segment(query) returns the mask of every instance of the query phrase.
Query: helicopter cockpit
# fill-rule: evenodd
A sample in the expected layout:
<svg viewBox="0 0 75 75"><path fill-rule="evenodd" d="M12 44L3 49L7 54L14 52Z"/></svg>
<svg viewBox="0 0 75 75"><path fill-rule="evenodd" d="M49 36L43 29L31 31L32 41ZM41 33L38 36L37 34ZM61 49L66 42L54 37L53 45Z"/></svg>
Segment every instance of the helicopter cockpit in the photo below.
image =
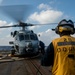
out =
<svg viewBox="0 0 75 75"><path fill-rule="evenodd" d="M20 41L27 40L25 41L30 40L38 40L37 35L33 34L24 34L20 33L19 35L19 39Z"/></svg>

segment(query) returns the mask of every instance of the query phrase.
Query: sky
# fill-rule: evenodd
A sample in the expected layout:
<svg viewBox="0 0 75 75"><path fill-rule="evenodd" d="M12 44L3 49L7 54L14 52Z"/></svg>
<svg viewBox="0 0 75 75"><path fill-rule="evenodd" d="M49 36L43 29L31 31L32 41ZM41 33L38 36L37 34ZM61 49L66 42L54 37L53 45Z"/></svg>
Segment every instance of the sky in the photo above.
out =
<svg viewBox="0 0 75 75"><path fill-rule="evenodd" d="M75 4L75 0L0 0L0 10L1 8L1 6L6 6L17 5L26 5L31 7L27 7L25 6L26 8L25 7L25 11L24 13L20 15L21 14L17 13L17 18L20 17L19 19L23 17L24 14L24 22L33 24L37 25L36 24L38 25L36 26L29 27L30 30L32 30L38 35L40 34L40 37L38 36L39 40L43 41L47 47L47 44L48 46L50 42L54 39L59 37L59 35L58 35L53 31L51 29L56 27L58 25L56 24L48 25L47 24L52 23L59 23L59 21L61 21L63 19L67 19L67 20L71 19L74 23L75 21L75 8L74 10ZM9 45L9 41L12 41L13 39L10 34L12 32L15 30L19 30L21 28L3 28L5 29L0 29L0 45ZM3 14L1 10L0 11L0 26L12 25L16 23L16 22L13 16L8 15L4 13ZM18 7L15 7L15 11L17 8ZM41 24L45 24L47 25L40 25ZM74 36L75 38L75 35L71 35Z"/></svg>

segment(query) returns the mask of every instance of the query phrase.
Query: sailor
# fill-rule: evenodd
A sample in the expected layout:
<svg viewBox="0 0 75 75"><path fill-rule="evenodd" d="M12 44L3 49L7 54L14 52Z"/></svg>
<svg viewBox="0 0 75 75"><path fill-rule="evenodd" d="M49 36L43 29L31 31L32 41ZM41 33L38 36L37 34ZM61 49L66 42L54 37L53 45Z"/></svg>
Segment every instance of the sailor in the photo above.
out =
<svg viewBox="0 0 75 75"><path fill-rule="evenodd" d="M43 57L42 56L41 65L44 66L52 66L52 75L75 75L75 37L71 36L71 34L74 34L74 22L73 24L72 20L68 20L68 21L65 19L61 20L58 24L58 25L55 29L56 35L57 33L60 37L53 40L52 41L49 45Z"/></svg>

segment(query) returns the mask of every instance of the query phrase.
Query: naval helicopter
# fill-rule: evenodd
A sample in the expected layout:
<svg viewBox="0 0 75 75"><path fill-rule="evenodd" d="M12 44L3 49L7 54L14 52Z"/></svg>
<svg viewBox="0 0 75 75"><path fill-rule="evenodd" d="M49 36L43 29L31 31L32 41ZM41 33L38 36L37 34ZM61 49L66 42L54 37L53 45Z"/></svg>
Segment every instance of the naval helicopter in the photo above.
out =
<svg viewBox="0 0 75 75"><path fill-rule="evenodd" d="M29 24L21 22L20 21L18 25L5 26L1 26L0 28L4 28L15 27L22 27L22 29L17 31L11 32L11 35L14 39L14 41L10 41L9 44L12 44L11 56L15 55L19 56L17 55L22 56L33 56L39 54L41 52L42 53L46 52L44 50L45 44L41 41L39 40L37 35L36 32L35 34L33 30L29 30L25 27L31 26L35 26L33 24Z"/></svg>
<svg viewBox="0 0 75 75"><path fill-rule="evenodd" d="M38 39L38 35L32 30L27 29L28 26L35 26L35 25L28 23L26 23L22 21L23 19L22 20L23 17L27 18L27 15L29 12L28 8L29 9L28 7L30 6L26 5L21 5L23 6L19 5L11 5L9 6L0 6L0 10L4 13L7 14L7 18L9 16L14 19L16 19L17 22L18 20L18 24L13 25L9 26L0 26L0 28L4 28L17 27L21 27L21 29L20 30L16 30L12 32L11 31L11 35L14 39L14 41L11 41L8 43L12 45L11 56L17 55L22 56L20 55L25 56L32 56L37 55L41 52L42 53L46 52L44 50L45 45L42 41ZM26 16L23 15L25 14ZM25 9L25 12L24 11Z"/></svg>

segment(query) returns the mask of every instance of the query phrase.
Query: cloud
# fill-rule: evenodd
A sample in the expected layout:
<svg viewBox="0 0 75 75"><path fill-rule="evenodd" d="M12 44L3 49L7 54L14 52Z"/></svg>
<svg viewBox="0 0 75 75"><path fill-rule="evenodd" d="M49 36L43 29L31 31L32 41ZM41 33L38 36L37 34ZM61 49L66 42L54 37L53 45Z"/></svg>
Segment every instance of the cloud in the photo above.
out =
<svg viewBox="0 0 75 75"><path fill-rule="evenodd" d="M38 33L38 36L40 33L40 35L39 39L43 41L44 42L46 46L48 46L52 40L60 36L58 35L53 31L50 29L49 29L43 32Z"/></svg>
<svg viewBox="0 0 75 75"><path fill-rule="evenodd" d="M30 27L29 28L27 28L31 30L40 28L41 27L37 25L36 27L35 25Z"/></svg>
<svg viewBox="0 0 75 75"><path fill-rule="evenodd" d="M0 26L9 26L13 24L14 23L8 23L5 21L0 20ZM6 28L1 28L0 31L0 33L5 30L6 30ZM9 31L13 28L7 28L8 31L9 29Z"/></svg>
<svg viewBox="0 0 75 75"><path fill-rule="evenodd" d="M49 23L56 22L58 18L59 19L61 16L62 18L63 13L59 11L49 10L43 11L45 10L41 11L40 13L36 12L29 17L29 19L35 22L35 21L41 23L41 24L45 23Z"/></svg>
<svg viewBox="0 0 75 75"><path fill-rule="evenodd" d="M13 39L10 35L9 33L12 29L12 27L10 28L0 28L0 45L9 45L9 41L11 41ZM13 23L8 23L5 21L0 20L0 27L3 26L11 26L12 24Z"/></svg>
<svg viewBox="0 0 75 75"><path fill-rule="evenodd" d="M7 22L5 21L0 20L0 26L6 26ZM4 28L0 28L0 33L4 30L6 29Z"/></svg>
<svg viewBox="0 0 75 75"><path fill-rule="evenodd" d="M55 33L56 32L51 30L51 29L49 29L43 32L38 33L38 36L40 33L40 35L39 39L44 42L47 47L50 43L51 43L53 39L61 37L59 35ZM74 35L71 36L75 37L75 33Z"/></svg>
<svg viewBox="0 0 75 75"><path fill-rule="evenodd" d="M6 25L8 23L5 21L0 20L0 26Z"/></svg>
<svg viewBox="0 0 75 75"><path fill-rule="evenodd" d="M47 9L45 10L50 9L51 9L53 8L48 5L43 3L39 5L38 8L39 9L45 9L43 10Z"/></svg>
<svg viewBox="0 0 75 75"><path fill-rule="evenodd" d="M34 12L30 17L29 15L28 21L37 22L43 24L44 23L48 23L57 22L59 18L60 19L63 15L63 12L52 9L52 8L45 4L41 4L37 7L39 7L39 9L43 9L39 12ZM45 9L45 10L44 11L44 9Z"/></svg>
<svg viewBox="0 0 75 75"><path fill-rule="evenodd" d="M0 39L0 47L2 44L2 46L6 45L5 46L9 45L9 41L13 41L13 39L9 34L1 38Z"/></svg>

